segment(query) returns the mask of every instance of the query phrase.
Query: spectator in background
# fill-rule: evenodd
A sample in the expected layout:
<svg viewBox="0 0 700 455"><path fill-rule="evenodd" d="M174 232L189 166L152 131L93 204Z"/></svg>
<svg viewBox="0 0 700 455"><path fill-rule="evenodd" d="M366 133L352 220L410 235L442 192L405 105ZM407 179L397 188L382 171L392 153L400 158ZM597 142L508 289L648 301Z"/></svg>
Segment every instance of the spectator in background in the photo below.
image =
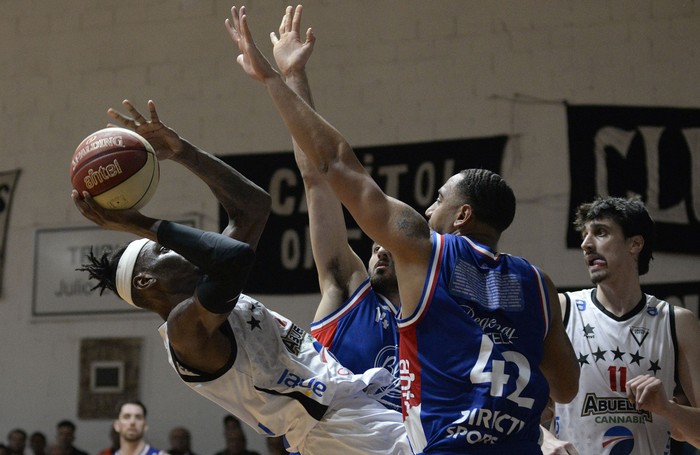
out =
<svg viewBox="0 0 700 455"><path fill-rule="evenodd" d="M171 430L169 436L170 448L167 452L171 455L196 455L191 448L191 434L189 430L183 427L176 427Z"/></svg>
<svg viewBox="0 0 700 455"><path fill-rule="evenodd" d="M0 443L0 455L8 455L8 450L7 448L4 444Z"/></svg>
<svg viewBox="0 0 700 455"><path fill-rule="evenodd" d="M10 431L7 436L7 451L8 455L24 455L25 447L26 447L27 435L26 431L19 428L17 428Z"/></svg>
<svg viewBox="0 0 700 455"><path fill-rule="evenodd" d="M53 444L47 448L47 455L69 455L63 447L56 444Z"/></svg>
<svg viewBox="0 0 700 455"><path fill-rule="evenodd" d="M226 448L216 453L215 455L261 455L257 452L247 450L247 440L239 419L234 416L229 414L223 418L224 430L224 435L226 444Z"/></svg>
<svg viewBox="0 0 700 455"><path fill-rule="evenodd" d="M119 449L115 455L168 455L166 452L150 446L145 440L145 434L148 428L146 421L147 410L144 404L136 400L129 400L120 404L117 409L117 417L114 422L114 429L119 435Z"/></svg>
<svg viewBox="0 0 700 455"><path fill-rule="evenodd" d="M42 432L36 431L31 434L29 438L30 448L34 455L46 455L47 451L47 438Z"/></svg>
<svg viewBox="0 0 700 455"><path fill-rule="evenodd" d="M267 438L266 444L267 448L267 455L287 455L288 453L284 446L283 436L276 437L271 437Z"/></svg>
<svg viewBox="0 0 700 455"><path fill-rule="evenodd" d="M56 424L56 445L62 448L66 455L88 455L86 452L75 447L73 443L75 439L76 427L72 421L68 420L62 420Z"/></svg>

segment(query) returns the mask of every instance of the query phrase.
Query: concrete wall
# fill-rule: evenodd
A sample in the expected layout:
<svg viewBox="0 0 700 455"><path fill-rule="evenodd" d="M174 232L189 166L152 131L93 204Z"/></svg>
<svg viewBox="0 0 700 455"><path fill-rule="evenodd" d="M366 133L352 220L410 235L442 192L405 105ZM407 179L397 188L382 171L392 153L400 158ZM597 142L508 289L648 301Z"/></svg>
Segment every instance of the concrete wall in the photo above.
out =
<svg viewBox="0 0 700 455"><path fill-rule="evenodd" d="M104 111L127 97L143 108L148 98L156 100L162 119L194 143L217 155L289 149L289 139L264 90L245 76L235 63L236 52L222 25L231 3L219 0L61 0L0 0L0 171L22 169L10 216L0 308L0 439L13 427L44 431L53 439L55 422L66 417L78 422L77 445L93 453L107 445L108 421L77 419L79 340L89 337L144 337L141 379L143 399L149 407L150 441L165 450L169 428L182 424L193 430L195 452L208 455L223 447L221 419L225 412L185 389L167 365L156 330L159 320L149 315L34 318L31 312L34 240L36 229L87 226L69 198L68 162L79 140L109 121ZM565 249L564 237L569 185L566 118L564 103L688 107L700 107L700 46L700 4L696 1L647 0L623 1L310 0L305 5L304 26L313 26L319 40L309 70L318 110L358 146L507 134L512 136L503 172L518 196L518 216L500 246L505 251L530 257L560 285L586 285L587 277L578 251ZM176 166L165 162L157 195L143 212L155 217L175 218L195 214L209 230L217 227L217 207L207 190ZM698 256L658 254L646 282L698 280ZM250 24L262 49L270 55L269 32L277 29L285 3L277 1L250 0ZM306 326L311 318L317 296L269 299L259 298ZM250 432L251 445L262 452L262 441Z"/></svg>

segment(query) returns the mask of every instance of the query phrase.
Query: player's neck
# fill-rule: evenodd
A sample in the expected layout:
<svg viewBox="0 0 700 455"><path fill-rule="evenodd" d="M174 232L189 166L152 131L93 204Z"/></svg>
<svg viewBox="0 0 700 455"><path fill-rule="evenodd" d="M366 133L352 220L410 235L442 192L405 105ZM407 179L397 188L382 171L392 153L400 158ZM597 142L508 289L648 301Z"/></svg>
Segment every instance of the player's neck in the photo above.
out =
<svg viewBox="0 0 700 455"><path fill-rule="evenodd" d="M473 241L485 246L489 247L493 252L497 252L499 236L494 236L493 234L484 232L471 232L465 233L455 232L456 235L463 235L467 237Z"/></svg>
<svg viewBox="0 0 700 455"><path fill-rule="evenodd" d="M613 281L603 281L597 285L596 298L608 311L617 316L622 316L628 313L638 305L642 297L642 293L638 277L639 276L635 276L636 279L632 279Z"/></svg>
<svg viewBox="0 0 700 455"><path fill-rule="evenodd" d="M398 290L396 292L392 292L387 295L384 295L394 306L395 307L400 310L401 306L401 301L400 296Z"/></svg>
<svg viewBox="0 0 700 455"><path fill-rule="evenodd" d="M122 440L120 446L120 455L137 455L141 453L146 445L145 441L142 439L137 441L126 441Z"/></svg>

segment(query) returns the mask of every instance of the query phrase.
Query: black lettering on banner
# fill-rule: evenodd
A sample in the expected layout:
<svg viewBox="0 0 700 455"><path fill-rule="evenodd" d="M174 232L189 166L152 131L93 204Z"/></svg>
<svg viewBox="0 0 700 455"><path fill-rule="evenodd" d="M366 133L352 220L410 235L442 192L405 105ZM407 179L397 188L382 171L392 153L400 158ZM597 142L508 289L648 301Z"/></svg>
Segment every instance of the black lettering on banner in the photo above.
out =
<svg viewBox="0 0 700 455"><path fill-rule="evenodd" d="M9 202L9 198L11 195L10 191L11 189L8 184L2 184L0 187L0 215L5 211L7 207Z"/></svg>
<svg viewBox="0 0 700 455"><path fill-rule="evenodd" d="M597 196L612 196L625 197L635 194L641 196L657 226L655 251L695 254L700 254L700 109L603 106L579 106L567 106L571 186L567 236L567 246L574 249L580 247L580 237L572 225L577 205L591 201Z"/></svg>
<svg viewBox="0 0 700 455"><path fill-rule="evenodd" d="M7 239L7 233L12 199L21 170L17 169L12 171L0 172L0 294L2 290L2 280L4 273L4 268L5 246Z"/></svg>
<svg viewBox="0 0 700 455"><path fill-rule="evenodd" d="M318 292L318 282L309 239L308 224L308 211L305 200L303 182L297 168L291 151L274 153L235 155L219 157L270 193L272 200L272 212L258 247L256 264L249 277L246 292L268 294L298 294ZM484 168L500 173L504 149L508 139L507 135L492 137L356 148L358 159L386 193L407 203L422 213L437 198L437 191L449 177L465 168ZM372 241L358 229L354 221L346 212L346 221L351 246L365 262L369 257ZM221 230L227 224L228 218L222 208L220 212Z"/></svg>

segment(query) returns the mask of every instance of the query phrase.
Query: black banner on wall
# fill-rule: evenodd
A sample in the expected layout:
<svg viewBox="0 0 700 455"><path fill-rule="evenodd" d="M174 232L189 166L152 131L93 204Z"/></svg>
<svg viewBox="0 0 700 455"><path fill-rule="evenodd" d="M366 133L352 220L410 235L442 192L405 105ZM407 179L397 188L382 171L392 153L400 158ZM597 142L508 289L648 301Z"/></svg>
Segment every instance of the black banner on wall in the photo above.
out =
<svg viewBox="0 0 700 455"><path fill-rule="evenodd" d="M316 271L312 256L308 230L308 216L303 184L291 151L278 153L224 156L223 160L269 192L272 198L272 212L258 247L256 264L250 275L245 291L249 293L276 294L292 294L315 293L319 291ZM485 168L499 173L508 136L493 137L359 148L354 149L358 158L386 193L407 203L422 213L437 198L437 191L448 178L464 168ZM371 240L361 232L352 218L345 213L350 245L365 262L369 258ZM227 222L227 215L222 210L220 216L222 230Z"/></svg>
<svg viewBox="0 0 700 455"><path fill-rule="evenodd" d="M580 236L572 226L576 208L579 204L592 201L596 196L641 196L656 224L656 251L700 254L700 109L594 106L567 106L571 186L567 239L567 246L574 249L580 247Z"/></svg>

